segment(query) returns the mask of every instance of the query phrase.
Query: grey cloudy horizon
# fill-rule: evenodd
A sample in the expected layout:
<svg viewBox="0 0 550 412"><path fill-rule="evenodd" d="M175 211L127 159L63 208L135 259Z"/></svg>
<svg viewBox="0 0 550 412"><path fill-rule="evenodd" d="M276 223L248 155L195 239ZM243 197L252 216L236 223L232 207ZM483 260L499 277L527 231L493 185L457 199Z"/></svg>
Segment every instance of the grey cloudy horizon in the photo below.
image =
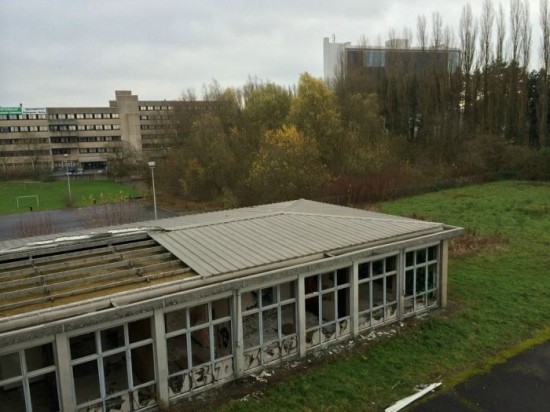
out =
<svg viewBox="0 0 550 412"><path fill-rule="evenodd" d="M114 98L114 90L131 90L142 100L178 99L187 89L193 89L200 98L203 86L215 80L223 87L242 87L250 77L287 86L295 85L301 73L306 72L320 78L323 74L323 38L335 35L336 41L356 43L363 34L373 46L387 39L391 27L399 33L405 25L416 31L416 17L422 14L426 16L429 30L433 11L439 13L456 34L462 8L468 2L459 0L438 1L434 0L345 0L335 1L285 0L269 2L246 0L179 0L158 0L154 2L142 0L1 0L0 5L0 45L2 52L0 63L0 106L15 106L21 104L27 107L104 106ZM538 23L539 1L529 0L533 28L532 57L538 60L539 51ZM481 0L470 1L475 17L480 15Z"/></svg>

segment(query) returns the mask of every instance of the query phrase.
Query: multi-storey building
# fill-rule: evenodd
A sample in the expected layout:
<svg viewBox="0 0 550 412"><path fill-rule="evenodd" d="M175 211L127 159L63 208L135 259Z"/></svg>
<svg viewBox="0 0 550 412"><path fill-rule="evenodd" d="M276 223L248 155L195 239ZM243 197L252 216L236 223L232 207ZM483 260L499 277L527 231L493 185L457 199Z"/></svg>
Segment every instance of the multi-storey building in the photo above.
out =
<svg viewBox="0 0 550 412"><path fill-rule="evenodd" d="M460 50L443 46L424 48L413 48L409 47L408 41L403 39L395 39L387 41L384 47L355 46L348 42L344 43L330 42L328 38L324 38L324 76L326 81L333 81L341 74L347 75L378 74L426 73L435 70L441 72L453 73L458 69L460 62Z"/></svg>
<svg viewBox="0 0 550 412"><path fill-rule="evenodd" d="M124 151L129 152L139 157L155 157L159 155L160 150L169 148L170 139L177 138L177 131L171 125L172 114L175 108L190 112L209 110L212 102L146 101L141 101L129 91L115 91L116 99L109 102L109 107L74 107L52 108L40 107L29 108L21 106L13 107L0 107L0 172L21 168L59 171L65 168L88 170L103 170L107 168L108 160Z"/></svg>

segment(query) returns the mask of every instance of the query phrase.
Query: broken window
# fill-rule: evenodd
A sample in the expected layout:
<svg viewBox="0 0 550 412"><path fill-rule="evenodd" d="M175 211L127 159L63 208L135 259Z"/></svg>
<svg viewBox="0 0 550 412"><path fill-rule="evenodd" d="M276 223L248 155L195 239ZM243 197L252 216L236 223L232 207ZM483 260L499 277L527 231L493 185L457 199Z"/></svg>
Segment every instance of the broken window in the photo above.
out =
<svg viewBox="0 0 550 412"><path fill-rule="evenodd" d="M306 332L306 348L313 347L346 335L350 334L350 283L349 269L345 268L321 274L310 276L304 279L305 284Z"/></svg>
<svg viewBox="0 0 550 412"><path fill-rule="evenodd" d="M169 396L174 397L190 391L233 376L233 340L230 298L224 298L203 304L166 313L165 318L166 339L169 376Z"/></svg>
<svg viewBox="0 0 550 412"><path fill-rule="evenodd" d="M156 387L155 382L154 354L151 324L152 318L145 318L136 321L76 336L70 337L71 361L76 402L78 410L96 410L115 411L122 410L133 411L148 407L155 404Z"/></svg>
<svg viewBox="0 0 550 412"><path fill-rule="evenodd" d="M40 411L59 410L59 404L55 362L52 342L43 344L5 354L0 354L0 409L8 411Z"/></svg>
<svg viewBox="0 0 550 412"><path fill-rule="evenodd" d="M278 285L243 293L241 298L243 325L244 359L244 369L248 370L286 357L297 353L296 309L295 288L295 282L288 282Z"/></svg>
<svg viewBox="0 0 550 412"><path fill-rule="evenodd" d="M361 329L367 328L396 318L397 314L397 254L383 258L358 264L358 307L359 317L358 328Z"/></svg>
<svg viewBox="0 0 550 412"><path fill-rule="evenodd" d="M410 314L437 305L438 285L438 245L431 246L406 252L405 257L405 278L404 293L405 297L404 302L404 310L405 314Z"/></svg>

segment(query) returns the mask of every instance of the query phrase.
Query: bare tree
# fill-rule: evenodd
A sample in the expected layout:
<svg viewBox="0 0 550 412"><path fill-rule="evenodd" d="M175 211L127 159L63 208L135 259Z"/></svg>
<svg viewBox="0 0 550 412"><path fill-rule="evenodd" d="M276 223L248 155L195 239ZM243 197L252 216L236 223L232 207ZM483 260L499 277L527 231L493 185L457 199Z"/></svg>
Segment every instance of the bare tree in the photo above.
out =
<svg viewBox="0 0 550 412"><path fill-rule="evenodd" d="M456 47L456 39L454 31L449 25L446 25L444 30L443 33L443 42L445 45L447 49Z"/></svg>
<svg viewBox="0 0 550 412"><path fill-rule="evenodd" d="M432 42L434 49L437 49L441 44L442 39L443 35L443 23L441 14L438 12L434 12L432 15Z"/></svg>
<svg viewBox="0 0 550 412"><path fill-rule="evenodd" d="M506 19L504 9L502 3L500 3L496 21L497 30L496 41L496 62L503 62L505 57L504 54L504 46L506 35Z"/></svg>
<svg viewBox="0 0 550 412"><path fill-rule="evenodd" d="M541 56L543 65L543 69L545 77L548 77L548 72L550 68L550 12L548 0L540 0L539 8L540 14L539 18L541 29L542 34L541 45Z"/></svg>
<svg viewBox="0 0 550 412"><path fill-rule="evenodd" d="M397 42L398 38L397 31L393 27L389 29L388 34L388 38L389 42L388 43L390 48L397 48Z"/></svg>
<svg viewBox="0 0 550 412"><path fill-rule="evenodd" d="M550 12L548 0L540 0L539 9L540 14L539 17L542 35L541 44L541 54L543 66L541 76L539 88L539 103L538 110L539 128L538 132L539 136L539 145L544 146L548 143L546 138L547 130L548 104L549 97L548 92L548 72L550 68Z"/></svg>
<svg viewBox="0 0 550 412"><path fill-rule="evenodd" d="M425 15L419 15L417 18L417 35L419 46L423 51L426 48L428 41L426 29L426 19Z"/></svg>
<svg viewBox="0 0 550 412"><path fill-rule="evenodd" d="M469 3L463 7L460 22L459 33L460 41L460 45L463 54L462 61L462 65L463 73L467 75L470 74L475 58L475 48L477 33L477 27L474 21L471 6Z"/></svg>
<svg viewBox="0 0 550 412"><path fill-rule="evenodd" d="M479 44L480 42L480 61L483 66L484 73L486 72L491 61L492 36L494 19L494 8L491 0L484 0L482 8L482 12L479 25L480 29Z"/></svg>
<svg viewBox="0 0 550 412"><path fill-rule="evenodd" d="M406 26L404 26L402 30L402 38L406 40L406 47L408 48L412 45L413 39L413 32L411 28Z"/></svg>
<svg viewBox="0 0 550 412"><path fill-rule="evenodd" d="M520 50L521 44L521 38L522 30L521 32L522 14L522 8L520 0L510 0L510 16L509 14L510 21L510 39L511 61L519 65Z"/></svg>
<svg viewBox="0 0 550 412"><path fill-rule="evenodd" d="M528 0L524 0L522 9L521 18L521 41L522 59L524 70L528 73L528 69L530 60L531 47L532 33L532 28L530 22L530 10Z"/></svg>

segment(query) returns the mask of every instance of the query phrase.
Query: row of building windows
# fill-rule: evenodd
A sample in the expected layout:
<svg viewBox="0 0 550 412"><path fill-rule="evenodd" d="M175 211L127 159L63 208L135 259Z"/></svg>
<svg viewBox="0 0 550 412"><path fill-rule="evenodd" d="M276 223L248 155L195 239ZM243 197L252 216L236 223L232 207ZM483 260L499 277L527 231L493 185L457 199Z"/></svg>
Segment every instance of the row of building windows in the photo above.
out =
<svg viewBox="0 0 550 412"><path fill-rule="evenodd" d="M15 151L0 151L0 157L12 157L33 156L49 156L51 151L47 150L17 150Z"/></svg>
<svg viewBox="0 0 550 412"><path fill-rule="evenodd" d="M10 115L4 114L0 114L0 120L43 120L47 119L47 115L45 114L8 114Z"/></svg>
<svg viewBox="0 0 550 412"><path fill-rule="evenodd" d="M70 113L61 113L59 114L51 114L47 117L51 120L56 120L61 119L59 120L70 119L119 119L119 113L78 113L74 114Z"/></svg>
<svg viewBox="0 0 550 412"><path fill-rule="evenodd" d="M48 138L24 138L20 139L0 139L0 145L25 145L44 144L49 143L49 142Z"/></svg>
<svg viewBox="0 0 550 412"><path fill-rule="evenodd" d="M63 362L72 372L72 392L74 396L74 410L139 410L151 407L156 403L158 378L155 366L160 360L167 363L157 368L168 373L168 398L174 398L235 377L236 354L240 352L243 371L250 373L256 369L298 355L300 346L299 333L306 333L305 350L352 335L351 321L354 309L358 318L357 333L379 323L397 321L399 287L404 294L404 316L435 306L438 287L438 245L433 245L405 252L404 275L399 276L397 253L377 258L357 265L356 296L352 292L352 267L343 267L332 271L309 275L299 280L290 280L277 284L243 291L235 296L219 296L207 301L165 311L157 320L151 314L119 324L115 323L91 330L70 333L68 340L69 351L57 357L51 340L0 355L0 403L8 410L53 410L59 410L58 363ZM164 329L155 340L154 325L163 319ZM299 313L305 313L304 329L300 330ZM304 292L304 300L297 299L300 281ZM159 358L157 345L162 345L163 356ZM412 311L408 312L408 299L413 300ZM237 331L238 318L243 329Z"/></svg>
<svg viewBox="0 0 550 412"><path fill-rule="evenodd" d="M21 132L40 132L49 131L49 130L48 126L43 125L45 126L0 126L0 133Z"/></svg>
<svg viewBox="0 0 550 412"><path fill-rule="evenodd" d="M50 125L49 128L50 131L84 131L105 130L120 130L120 124L107 124L105 125Z"/></svg>
<svg viewBox="0 0 550 412"><path fill-rule="evenodd" d="M160 106L157 105L153 106L149 105L145 106L141 105L143 106L139 106L139 110L142 111L162 111L173 110L173 107L164 105Z"/></svg>
<svg viewBox="0 0 550 412"><path fill-rule="evenodd" d="M172 119L172 116L168 115L161 114L159 115L140 115L140 120L168 120Z"/></svg>
<svg viewBox="0 0 550 412"><path fill-rule="evenodd" d="M114 153L119 151L118 148L112 147L100 147L96 148L81 148L79 149L79 153L83 154L90 153Z"/></svg>
<svg viewBox="0 0 550 412"><path fill-rule="evenodd" d="M121 142L121 136L53 136L49 138L51 142L56 144L61 143L66 143L99 142L107 142L111 141L116 142Z"/></svg>

